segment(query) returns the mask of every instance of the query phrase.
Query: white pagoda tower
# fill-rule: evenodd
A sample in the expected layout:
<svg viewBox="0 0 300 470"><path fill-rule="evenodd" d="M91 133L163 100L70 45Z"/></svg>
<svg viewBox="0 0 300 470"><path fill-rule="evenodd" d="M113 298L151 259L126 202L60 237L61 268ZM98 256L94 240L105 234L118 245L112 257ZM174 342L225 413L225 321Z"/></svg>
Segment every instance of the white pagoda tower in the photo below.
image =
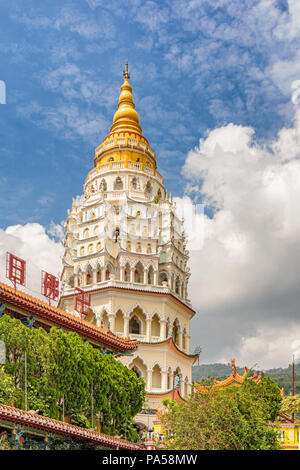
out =
<svg viewBox="0 0 300 470"><path fill-rule="evenodd" d="M190 272L187 266L188 256L182 221L178 218L172 198L167 195L162 176L158 171L155 153L142 133L137 112L134 105L127 64L121 89L118 106L109 134L95 150L94 167L89 173L84 183L83 194L79 201L74 199L65 224L66 233L62 277L62 294L58 305L69 313L80 316L74 309L74 296L76 286L90 294L90 308L85 319L123 338L129 337L140 341L140 346L133 356L123 356L120 360L145 380L147 393L147 405L154 410L159 408L162 398L174 396L174 376L180 377L180 385L176 389L178 399L186 397L191 390L192 368L196 355L190 353L190 321L195 313L186 294Z"/></svg>

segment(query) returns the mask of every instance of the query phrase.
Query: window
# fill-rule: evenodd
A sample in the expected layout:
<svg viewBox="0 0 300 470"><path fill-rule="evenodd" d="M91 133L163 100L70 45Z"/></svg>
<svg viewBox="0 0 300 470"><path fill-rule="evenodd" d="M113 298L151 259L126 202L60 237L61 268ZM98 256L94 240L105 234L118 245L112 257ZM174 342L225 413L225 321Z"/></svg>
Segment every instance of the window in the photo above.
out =
<svg viewBox="0 0 300 470"><path fill-rule="evenodd" d="M122 179L118 176L115 181L114 184L114 190L118 190L123 189L123 184Z"/></svg>
<svg viewBox="0 0 300 470"><path fill-rule="evenodd" d="M80 249L80 254L82 257L85 253L85 249L86 248L82 247Z"/></svg>
<svg viewBox="0 0 300 470"><path fill-rule="evenodd" d="M129 324L129 333L134 334L141 334L141 325L136 316L134 316L130 319Z"/></svg>
<svg viewBox="0 0 300 470"><path fill-rule="evenodd" d="M101 251L101 242L98 242L97 245L97 251Z"/></svg>

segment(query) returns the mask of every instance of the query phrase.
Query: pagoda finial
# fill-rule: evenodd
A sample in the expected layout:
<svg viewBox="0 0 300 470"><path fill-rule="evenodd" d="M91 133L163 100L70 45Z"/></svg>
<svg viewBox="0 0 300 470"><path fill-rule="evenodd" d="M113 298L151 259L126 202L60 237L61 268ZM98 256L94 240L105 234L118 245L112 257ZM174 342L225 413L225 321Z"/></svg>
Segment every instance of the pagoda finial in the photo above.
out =
<svg viewBox="0 0 300 470"><path fill-rule="evenodd" d="M125 78L125 80L128 80L130 77L130 75L128 71L128 61L126 61L125 66L125 70L123 71L123 75Z"/></svg>

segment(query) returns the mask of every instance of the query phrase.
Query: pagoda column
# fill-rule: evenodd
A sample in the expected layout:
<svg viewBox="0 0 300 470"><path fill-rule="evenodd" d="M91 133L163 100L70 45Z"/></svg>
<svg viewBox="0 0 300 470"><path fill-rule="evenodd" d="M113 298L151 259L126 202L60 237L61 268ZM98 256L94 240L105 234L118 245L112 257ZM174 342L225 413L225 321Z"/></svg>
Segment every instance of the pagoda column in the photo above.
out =
<svg viewBox="0 0 300 470"><path fill-rule="evenodd" d="M130 317L126 316L124 318L124 336L127 337L129 336L129 318Z"/></svg>
<svg viewBox="0 0 300 470"><path fill-rule="evenodd" d="M181 330L179 330L178 335L178 345L179 349L181 349L182 351L183 345L183 334Z"/></svg>
<svg viewBox="0 0 300 470"><path fill-rule="evenodd" d="M146 342L151 342L151 324L152 320L151 319L147 319L146 322Z"/></svg>
<svg viewBox="0 0 300 470"><path fill-rule="evenodd" d="M114 334L115 330L115 316L114 314L110 314L109 313L108 318L110 325L110 329Z"/></svg>
<svg viewBox="0 0 300 470"><path fill-rule="evenodd" d="M146 388L148 392L150 392L152 388L152 369L148 368L147 371L147 383Z"/></svg>
<svg viewBox="0 0 300 470"><path fill-rule="evenodd" d="M186 335L186 340L185 338L186 344L186 352L189 353L190 351L190 335Z"/></svg>
<svg viewBox="0 0 300 470"><path fill-rule="evenodd" d="M166 325L167 321L165 320L161 320L160 323L160 339L162 342L165 338L166 340Z"/></svg>
<svg viewBox="0 0 300 470"><path fill-rule="evenodd" d="M167 374L168 374L167 370L163 370L162 373L162 390L163 392L167 390L167 377L168 379Z"/></svg>
<svg viewBox="0 0 300 470"><path fill-rule="evenodd" d="M146 286L148 279L148 269L144 269L144 283Z"/></svg>

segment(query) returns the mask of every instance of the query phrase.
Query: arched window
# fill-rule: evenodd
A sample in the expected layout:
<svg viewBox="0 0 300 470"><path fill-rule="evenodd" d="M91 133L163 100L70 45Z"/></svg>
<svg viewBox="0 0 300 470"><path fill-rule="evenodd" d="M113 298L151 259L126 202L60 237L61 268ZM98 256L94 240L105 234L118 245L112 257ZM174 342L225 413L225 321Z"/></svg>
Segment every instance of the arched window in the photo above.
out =
<svg viewBox="0 0 300 470"><path fill-rule="evenodd" d="M137 253L141 253L141 243L139 242L137 242L136 249Z"/></svg>
<svg viewBox="0 0 300 470"><path fill-rule="evenodd" d="M129 241L127 241L127 251L131 251L131 242Z"/></svg>
<svg viewBox="0 0 300 470"><path fill-rule="evenodd" d="M148 244L147 247L147 253L149 254L153 253L152 252L151 244Z"/></svg>
<svg viewBox="0 0 300 470"><path fill-rule="evenodd" d="M167 285L168 281L168 277L166 273L164 272L160 272L159 275L159 285Z"/></svg>
<svg viewBox="0 0 300 470"><path fill-rule="evenodd" d="M88 248L88 252L91 253L93 253L93 244L89 244Z"/></svg>
<svg viewBox="0 0 300 470"><path fill-rule="evenodd" d="M119 190L123 189L123 184L122 180L120 176L118 176L115 181L114 184L114 190Z"/></svg>
<svg viewBox="0 0 300 470"><path fill-rule="evenodd" d="M89 230L87 227L84 231L84 238L88 238L89 236Z"/></svg>
<svg viewBox="0 0 300 470"><path fill-rule="evenodd" d="M107 265L105 272L105 280L110 280L112 271L112 269L110 265Z"/></svg>
<svg viewBox="0 0 300 470"><path fill-rule="evenodd" d="M91 266L89 266L87 270L86 279L86 283L87 285L91 285L93 282L93 272Z"/></svg>
<svg viewBox="0 0 300 470"><path fill-rule="evenodd" d="M147 181L145 188L145 192L149 194L152 194L152 186L150 182L151 181Z"/></svg>
<svg viewBox="0 0 300 470"><path fill-rule="evenodd" d="M157 363L153 368L152 371L152 387L155 389L160 389L161 387L161 369Z"/></svg>
<svg viewBox="0 0 300 470"><path fill-rule="evenodd" d="M101 282L101 268L98 264L97 269L96 282L99 283L97 282Z"/></svg>
<svg viewBox="0 0 300 470"><path fill-rule="evenodd" d="M154 281L154 270L152 266L150 266L148 270L148 284L153 285Z"/></svg>
<svg viewBox="0 0 300 470"><path fill-rule="evenodd" d="M131 271L129 263L126 263L124 270L124 278L125 282L130 282L130 269Z"/></svg>
<svg viewBox="0 0 300 470"><path fill-rule="evenodd" d="M100 190L105 191L107 190L107 184L105 179L102 179L100 183Z"/></svg>
<svg viewBox="0 0 300 470"><path fill-rule="evenodd" d="M180 292L180 280L178 276L176 279L175 290L176 294L179 294Z"/></svg>
<svg viewBox="0 0 300 470"><path fill-rule="evenodd" d="M130 319L129 324L129 333L132 334L141 334L141 323L136 315L135 315Z"/></svg>
<svg viewBox="0 0 300 470"><path fill-rule="evenodd" d="M101 251L102 245L101 247L101 242L98 242L97 245L97 251Z"/></svg>
<svg viewBox="0 0 300 470"><path fill-rule="evenodd" d="M139 262L138 262L135 267L134 276L134 282L137 283L143 283L144 279L143 278L144 272L143 265Z"/></svg>
<svg viewBox="0 0 300 470"><path fill-rule="evenodd" d="M83 245L80 249L80 254L81 256L85 255L85 249Z"/></svg>

